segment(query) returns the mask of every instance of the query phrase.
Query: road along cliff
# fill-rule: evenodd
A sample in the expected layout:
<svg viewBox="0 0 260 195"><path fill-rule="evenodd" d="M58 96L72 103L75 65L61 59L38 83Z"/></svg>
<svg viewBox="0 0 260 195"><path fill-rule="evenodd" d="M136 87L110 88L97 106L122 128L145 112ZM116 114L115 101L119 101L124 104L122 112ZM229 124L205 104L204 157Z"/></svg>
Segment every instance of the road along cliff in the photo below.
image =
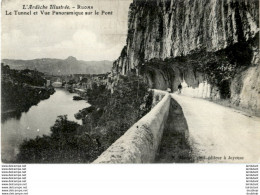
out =
<svg viewBox="0 0 260 195"><path fill-rule="evenodd" d="M148 116L146 121L150 121L147 129L146 123L139 124L140 120L95 161L95 163L113 162L111 163L178 162L259 162L259 123L259 118L244 115L233 110L195 97L217 100L223 99L240 108L250 110L253 115L260 116L260 76L259 53L259 0L185 0L181 1L173 0L133 0L129 12L128 33L126 44L119 57L113 64L112 72L116 75L120 74L127 75L131 73L143 76L152 89L177 91L180 83L182 87L182 96L174 95L166 100L167 94L156 106L158 112L150 111L157 114ZM159 149L158 154L155 148ZM155 122L156 126L151 126ZM152 141L156 137L156 142Z"/></svg>
<svg viewBox="0 0 260 195"><path fill-rule="evenodd" d="M216 104L202 99L194 98L176 94L169 94L166 92L154 90L154 101L159 100L152 110L135 124L122 136L95 160L94 163L260 163L260 152L258 148L260 147L260 118L251 116L239 111Z"/></svg>
<svg viewBox="0 0 260 195"><path fill-rule="evenodd" d="M144 75L151 88L161 89L164 90L170 88L175 92L180 83L186 86L187 90L182 93L195 97L218 99L229 99L232 104L251 110L256 115L260 115L260 82L259 78L260 72L259 63L259 2L256 0L196 0L192 1L186 0L181 1L173 0L134 0L130 6L128 28L128 34L125 47L123 48L120 56L113 64L113 73L126 74L133 72Z"/></svg>
<svg viewBox="0 0 260 195"><path fill-rule="evenodd" d="M192 152L194 162L210 162L247 163L259 163L260 161L260 118L251 116L239 111L200 99L188 97L183 95L171 94L172 98L176 100L182 108L186 120L188 125L188 130L189 134L188 137Z"/></svg>

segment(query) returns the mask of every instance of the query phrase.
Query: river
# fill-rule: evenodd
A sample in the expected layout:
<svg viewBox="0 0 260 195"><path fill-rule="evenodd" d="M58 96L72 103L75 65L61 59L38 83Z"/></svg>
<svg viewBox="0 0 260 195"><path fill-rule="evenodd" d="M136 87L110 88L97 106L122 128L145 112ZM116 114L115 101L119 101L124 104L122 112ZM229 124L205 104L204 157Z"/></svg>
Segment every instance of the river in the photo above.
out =
<svg viewBox="0 0 260 195"><path fill-rule="evenodd" d="M30 108L28 112L23 112L20 119L14 118L10 118L5 121L1 123L1 136L2 142L1 149L2 161L7 162L12 162L19 151L19 145L26 139L31 139L37 136L48 135L50 134L50 127L54 125L55 121L59 115L67 115L68 119L75 121L80 124L82 124L82 120L76 120L74 116L75 113L84 108L90 106L87 102L83 100L79 101L74 101L73 98L76 94L67 92L65 89L55 89L56 91L49 99L43 100L37 105Z"/></svg>

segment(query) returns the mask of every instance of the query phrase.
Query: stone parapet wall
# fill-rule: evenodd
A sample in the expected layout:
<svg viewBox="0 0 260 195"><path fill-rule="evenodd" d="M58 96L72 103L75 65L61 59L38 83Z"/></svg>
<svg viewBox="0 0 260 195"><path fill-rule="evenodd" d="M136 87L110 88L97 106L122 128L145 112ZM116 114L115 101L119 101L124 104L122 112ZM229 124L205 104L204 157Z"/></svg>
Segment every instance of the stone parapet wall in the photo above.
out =
<svg viewBox="0 0 260 195"><path fill-rule="evenodd" d="M154 161L161 139L163 132L164 127L168 117L171 97L168 92L164 92L159 90L154 90L154 96L156 97L162 98L158 104L153 107L151 111L137 122L122 136L95 160L93 163L151 163Z"/></svg>

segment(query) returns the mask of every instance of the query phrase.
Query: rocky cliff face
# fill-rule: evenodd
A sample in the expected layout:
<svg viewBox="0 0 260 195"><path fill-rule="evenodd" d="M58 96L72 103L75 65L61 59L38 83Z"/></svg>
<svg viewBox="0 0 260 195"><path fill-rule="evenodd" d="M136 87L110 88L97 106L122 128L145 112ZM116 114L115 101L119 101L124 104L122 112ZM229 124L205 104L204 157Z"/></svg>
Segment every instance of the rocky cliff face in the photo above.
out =
<svg viewBox="0 0 260 195"><path fill-rule="evenodd" d="M123 51L121 56L116 63L123 73L132 68L136 67L145 61L154 58L164 59L169 57L184 56L196 50L216 51L238 42L248 40L254 37L259 30L258 27L258 0L185 0L181 1L175 0L134 0L130 7L127 44Z"/></svg>
<svg viewBox="0 0 260 195"><path fill-rule="evenodd" d="M154 88L165 89L169 87L175 91L180 82L184 87L183 92L188 95L211 98L229 98L238 105L249 107L251 99L256 97L260 100L257 84L259 77L259 70L258 66L259 58L259 18L259 4L258 0L153 0L134 0L130 7L129 16L127 44L122 50L121 55L113 64L113 71L122 74L126 74L129 72L137 72L143 74L147 79L150 86ZM254 104L253 109L259 111L259 102ZM250 89L250 86L256 86Z"/></svg>

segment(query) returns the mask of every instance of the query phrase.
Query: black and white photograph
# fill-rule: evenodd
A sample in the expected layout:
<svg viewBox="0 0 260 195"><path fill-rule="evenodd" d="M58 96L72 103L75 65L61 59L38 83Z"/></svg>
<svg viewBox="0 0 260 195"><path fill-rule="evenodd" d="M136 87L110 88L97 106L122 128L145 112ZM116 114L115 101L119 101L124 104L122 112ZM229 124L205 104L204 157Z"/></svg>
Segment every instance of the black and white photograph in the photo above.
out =
<svg viewBox="0 0 260 195"><path fill-rule="evenodd" d="M50 1L40 0L2 0L1 47L1 163L40 164L177 164L232 163L260 163L260 77L259 54L259 0L253 0L54 0Z"/></svg>

